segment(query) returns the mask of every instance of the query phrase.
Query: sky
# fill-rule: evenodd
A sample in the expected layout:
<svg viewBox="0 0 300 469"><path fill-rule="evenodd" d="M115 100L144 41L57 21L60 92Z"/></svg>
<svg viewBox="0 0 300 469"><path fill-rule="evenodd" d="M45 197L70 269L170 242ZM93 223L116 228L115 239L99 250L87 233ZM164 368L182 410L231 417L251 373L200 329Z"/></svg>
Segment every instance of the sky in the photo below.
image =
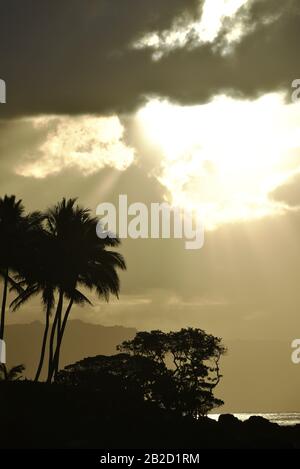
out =
<svg viewBox="0 0 300 469"><path fill-rule="evenodd" d="M63 197L78 197L79 203L90 208L94 215L100 202L117 202L119 194L128 194L128 202L167 202L175 207L192 208L203 221L205 228L205 242L202 250L184 250L184 240L151 239L123 240L121 250L127 261L128 271L121 274L121 296L107 305L92 297L94 307L74 308L73 318L104 325L121 325L145 329L176 329L189 326L202 328L227 339L284 339L288 343L300 334L299 313L300 233L300 101L292 101L292 82L300 76L299 63L300 6L298 0L163 0L87 0L37 1L1 0L0 33L0 77L7 85L7 104L0 104L0 195L13 193L23 200L27 210L45 209ZM37 298L18 312L9 315L9 323L26 322L43 317Z"/></svg>

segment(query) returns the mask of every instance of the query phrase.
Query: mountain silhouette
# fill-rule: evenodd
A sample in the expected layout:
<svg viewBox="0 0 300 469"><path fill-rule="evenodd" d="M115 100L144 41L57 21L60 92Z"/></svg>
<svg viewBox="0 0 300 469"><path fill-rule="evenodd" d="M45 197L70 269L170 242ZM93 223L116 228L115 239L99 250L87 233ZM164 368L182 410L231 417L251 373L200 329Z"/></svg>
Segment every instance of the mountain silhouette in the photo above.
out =
<svg viewBox="0 0 300 469"><path fill-rule="evenodd" d="M62 348L61 367L79 360L87 356L104 355L110 355L116 353L116 346L125 340L129 340L133 338L137 332L136 329L119 326L108 327L86 323L79 320L71 320L68 325L65 335L65 340ZM25 365L26 369L24 375L28 378L33 378L36 371L40 351L42 336L44 328L43 323L37 321L27 324L8 325L6 333L7 361L9 367L21 363ZM45 369L40 377L45 378Z"/></svg>

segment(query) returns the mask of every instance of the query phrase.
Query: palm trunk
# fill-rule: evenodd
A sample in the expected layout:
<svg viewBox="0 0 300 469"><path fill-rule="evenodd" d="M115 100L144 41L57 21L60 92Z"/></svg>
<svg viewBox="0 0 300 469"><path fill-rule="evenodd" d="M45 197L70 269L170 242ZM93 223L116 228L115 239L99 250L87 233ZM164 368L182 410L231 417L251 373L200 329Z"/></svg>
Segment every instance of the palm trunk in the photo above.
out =
<svg viewBox="0 0 300 469"><path fill-rule="evenodd" d="M3 380L7 380L8 376L6 365L4 363L0 363L0 371L4 372L3 373Z"/></svg>
<svg viewBox="0 0 300 469"><path fill-rule="evenodd" d="M40 359L34 381L37 382L39 379L43 366L45 356L46 348L47 341L49 328L50 320L50 313L51 309L48 305L46 313L46 321L44 333L41 352Z"/></svg>
<svg viewBox="0 0 300 469"><path fill-rule="evenodd" d="M9 270L7 267L5 270L4 279L4 283L2 301L1 314L0 333L0 339L3 340L4 338L5 321L6 303L7 299L8 281L8 276Z"/></svg>
<svg viewBox="0 0 300 469"><path fill-rule="evenodd" d="M61 328L62 311L62 306L61 308L58 315L57 322L57 332L56 330L57 336L57 342L60 334Z"/></svg>
<svg viewBox="0 0 300 469"><path fill-rule="evenodd" d="M48 372L47 383L51 383L53 375L54 355L53 356L54 348L55 333L57 333L57 342L59 338L58 331L58 322L61 317L62 310L63 306L63 292L61 289L59 292L59 298L58 302L55 316L51 331L49 349L49 357Z"/></svg>
<svg viewBox="0 0 300 469"><path fill-rule="evenodd" d="M59 363L61 346L66 326L68 319L73 303L73 298L71 298L65 313L63 321L61 326L60 333L58 338L57 345L54 357L54 376L56 377L57 374L59 369Z"/></svg>

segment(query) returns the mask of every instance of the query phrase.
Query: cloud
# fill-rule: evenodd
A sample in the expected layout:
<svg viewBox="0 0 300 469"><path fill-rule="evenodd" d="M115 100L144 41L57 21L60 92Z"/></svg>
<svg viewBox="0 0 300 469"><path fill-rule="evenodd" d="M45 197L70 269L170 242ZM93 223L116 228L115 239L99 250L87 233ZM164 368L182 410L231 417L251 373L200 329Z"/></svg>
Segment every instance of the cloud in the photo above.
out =
<svg viewBox="0 0 300 469"><path fill-rule="evenodd" d="M285 184L281 185L271 194L270 194L273 199L287 204L292 207L300 209L300 174L298 173L293 177L288 180Z"/></svg>
<svg viewBox="0 0 300 469"><path fill-rule="evenodd" d="M113 113L113 109L127 109L137 104L142 98L147 69L151 64L151 58L149 54L128 51L128 46L135 38L147 30L168 28L176 17L193 18L199 8L199 0L151 0L89 0L88 4L78 0L63 0L58 3L51 0L44 0L42 5L39 0L30 0L21 3L17 0L2 1L0 21L0 40L1 76L7 82L7 105L0 108L4 115L28 115L46 113L52 114Z"/></svg>
<svg viewBox="0 0 300 469"><path fill-rule="evenodd" d="M290 91L292 80L298 77L298 45L300 32L300 12L297 0L290 0L283 5L277 0L251 0L247 9L236 18L242 25L243 32L231 52L224 55L217 44L224 44L234 29L230 22L225 22L213 42L186 44L171 51L160 60L153 62L151 49L132 49L131 45L146 35L154 32L159 35L174 28L180 18L180 28L194 23L199 17L203 3L199 0L152 0L91 0L86 4L78 0L65 0L61 2L30 0L21 3L17 0L9 0L1 5L0 33L1 78L7 82L7 104L1 107L2 116L49 114L116 114L133 111L144 103L147 95L163 96L182 104L191 104L204 102L223 91L248 97L281 89Z"/></svg>
<svg viewBox="0 0 300 469"><path fill-rule="evenodd" d="M165 200L177 206L193 208L198 211L206 229L214 229L224 224L284 214L293 209L293 205L273 191L291 180L300 170L299 103L286 104L283 94L270 94L253 101L235 99L220 95L207 104L194 106L178 106L164 100L151 100L134 115L120 118L116 116L104 117L93 115L69 116L43 116L17 119L2 124L0 151L4 155L1 161L2 188L8 185L8 180L15 181L10 172L19 177L19 187L24 186L26 178L34 188L33 179L52 179L61 175L70 193L78 176L95 176L103 188L117 183L118 194L131 192L128 185L123 190L118 172L123 172L136 164L144 174L149 173L149 180L161 187L159 197L148 202L158 202ZM107 181L103 181L101 170L110 168L117 170L107 176ZM136 198L132 202L145 200L136 190ZM131 172L133 184L137 184ZM88 186L81 181L83 188Z"/></svg>
<svg viewBox="0 0 300 469"><path fill-rule="evenodd" d="M138 112L137 117L148 140L156 143L162 155L160 165L156 165L154 174L168 192L168 200L176 206L191 207L198 211L207 229L214 229L225 223L230 223L245 220L249 221L268 216L280 215L291 209L282 199L275 198L269 194L300 171L300 137L299 133L300 103L286 104L283 94L269 94L252 101L234 99L221 95L204 105L181 107L162 100L152 100Z"/></svg>
<svg viewBox="0 0 300 469"><path fill-rule="evenodd" d="M244 28L245 19L241 20L238 13L243 7L247 8L249 4L249 0L214 0L214 2L206 0L205 1L196 21L187 24L179 21L175 21L171 29L157 32L153 31L138 39L132 46L134 49L149 49L154 51L152 56L154 60L159 60L171 51L178 49L196 47L202 44L215 42L223 32L224 28L224 24L227 24L227 34L223 36L227 43L233 42L240 38L246 28ZM230 21L230 31L228 31L229 26Z"/></svg>
<svg viewBox="0 0 300 469"><path fill-rule="evenodd" d="M117 116L104 118L92 116L81 116L79 117L43 117L31 119L33 131L46 133L45 140L33 153L25 155L22 162L17 165L15 170L18 175L29 177L44 178L49 175L57 173L69 168L76 167L84 175L89 175L107 166L121 171L126 169L134 162L134 150L126 146L122 140L124 129Z"/></svg>

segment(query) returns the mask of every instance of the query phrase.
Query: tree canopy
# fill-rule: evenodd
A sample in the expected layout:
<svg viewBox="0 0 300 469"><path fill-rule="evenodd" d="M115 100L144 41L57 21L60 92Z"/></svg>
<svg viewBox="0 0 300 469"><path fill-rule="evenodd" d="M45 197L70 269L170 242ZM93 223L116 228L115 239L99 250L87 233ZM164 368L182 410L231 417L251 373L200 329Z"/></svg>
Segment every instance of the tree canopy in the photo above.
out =
<svg viewBox="0 0 300 469"><path fill-rule="evenodd" d="M120 388L127 391L138 390L145 400L152 402L162 408L177 411L184 414L203 415L215 407L222 405L222 401L214 397L213 391L221 379L219 361L225 350L220 338L215 337L200 329L187 328L176 332L165 333L157 330L150 332L138 332L132 340L124 342L118 346L119 354L111 356L98 356L85 359L67 367L58 374L57 381L66 384L93 387L97 390L113 383Z"/></svg>

